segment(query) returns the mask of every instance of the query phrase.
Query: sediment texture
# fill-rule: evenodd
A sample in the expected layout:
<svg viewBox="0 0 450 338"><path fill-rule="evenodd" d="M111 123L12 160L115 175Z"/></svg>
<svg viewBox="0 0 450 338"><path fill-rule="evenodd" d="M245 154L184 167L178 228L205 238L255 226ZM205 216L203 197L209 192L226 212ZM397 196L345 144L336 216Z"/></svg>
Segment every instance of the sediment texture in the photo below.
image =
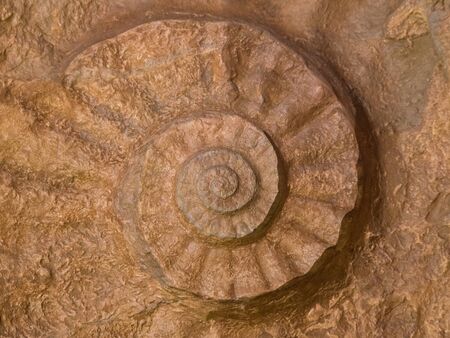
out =
<svg viewBox="0 0 450 338"><path fill-rule="evenodd" d="M450 8L445 1L176 1L5 1L0 8L0 337L446 337L449 333L448 231L450 222L449 98Z"/></svg>

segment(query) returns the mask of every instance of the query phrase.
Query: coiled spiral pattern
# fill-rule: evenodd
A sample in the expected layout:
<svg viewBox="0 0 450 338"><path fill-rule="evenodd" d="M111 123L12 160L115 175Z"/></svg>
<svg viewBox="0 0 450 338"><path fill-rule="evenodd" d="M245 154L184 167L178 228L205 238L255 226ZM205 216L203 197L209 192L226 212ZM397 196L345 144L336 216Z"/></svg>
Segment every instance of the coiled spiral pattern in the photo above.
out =
<svg viewBox="0 0 450 338"><path fill-rule="evenodd" d="M308 272L326 248L336 244L342 219L354 206L357 193L357 171L358 149L351 118L330 87L306 65L302 57L265 32L242 24L222 22L198 22L190 20L168 20L143 25L93 46L74 59L66 73L65 85L109 120L115 121L138 146L131 148L123 167L123 174L116 187L115 208L132 251L143 260L154 259L168 284L206 297L228 299L253 296L276 289L287 282Z"/></svg>

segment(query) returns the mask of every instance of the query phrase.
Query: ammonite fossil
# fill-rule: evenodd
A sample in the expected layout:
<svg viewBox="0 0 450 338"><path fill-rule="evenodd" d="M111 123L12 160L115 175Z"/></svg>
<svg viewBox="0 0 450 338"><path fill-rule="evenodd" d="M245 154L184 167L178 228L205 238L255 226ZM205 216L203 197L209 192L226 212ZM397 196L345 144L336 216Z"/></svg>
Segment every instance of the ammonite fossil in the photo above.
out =
<svg viewBox="0 0 450 338"><path fill-rule="evenodd" d="M274 290L291 280L308 272L325 250L336 244L343 216L354 207L357 193L357 170L358 150L351 117L328 84L306 64L303 58L268 33L256 28L236 23L183 20L169 20L145 24L89 48L73 60L66 72L65 86L99 113L118 124L127 136L135 139L138 146L131 148L123 163L122 176L116 186L115 209L132 251L142 259L154 259L169 285L207 297L221 299L249 297Z"/></svg>

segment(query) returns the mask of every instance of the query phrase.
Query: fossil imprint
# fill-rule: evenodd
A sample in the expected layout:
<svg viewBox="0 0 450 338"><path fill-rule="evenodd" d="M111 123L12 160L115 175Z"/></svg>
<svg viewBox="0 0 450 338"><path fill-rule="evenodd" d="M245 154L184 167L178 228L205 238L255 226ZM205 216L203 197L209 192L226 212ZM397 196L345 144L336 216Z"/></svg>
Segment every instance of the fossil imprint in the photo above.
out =
<svg viewBox="0 0 450 338"><path fill-rule="evenodd" d="M66 71L65 86L98 112L119 124L128 138L137 140L123 162L122 177L116 181L115 209L132 251L145 260L147 253L154 259L170 285L207 297L222 299L249 297L274 290L294 278L307 273L326 248L336 244L343 216L354 207L357 190L357 170L358 148L350 118L330 87L306 65L302 57L264 31L236 23L168 20L146 24L94 45L75 58Z"/></svg>

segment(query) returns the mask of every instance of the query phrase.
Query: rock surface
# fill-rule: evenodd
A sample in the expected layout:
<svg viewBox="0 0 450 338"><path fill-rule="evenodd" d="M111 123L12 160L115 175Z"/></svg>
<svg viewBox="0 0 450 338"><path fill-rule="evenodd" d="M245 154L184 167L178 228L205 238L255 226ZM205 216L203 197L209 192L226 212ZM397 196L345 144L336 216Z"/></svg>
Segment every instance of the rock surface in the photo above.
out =
<svg viewBox="0 0 450 338"><path fill-rule="evenodd" d="M126 1L6 0L0 4L0 312L0 337L445 337L449 335L450 280L448 272L450 209L450 92L449 88L450 30L450 6L444 1L413 0L371 1L294 0L210 1L202 0Z"/></svg>

